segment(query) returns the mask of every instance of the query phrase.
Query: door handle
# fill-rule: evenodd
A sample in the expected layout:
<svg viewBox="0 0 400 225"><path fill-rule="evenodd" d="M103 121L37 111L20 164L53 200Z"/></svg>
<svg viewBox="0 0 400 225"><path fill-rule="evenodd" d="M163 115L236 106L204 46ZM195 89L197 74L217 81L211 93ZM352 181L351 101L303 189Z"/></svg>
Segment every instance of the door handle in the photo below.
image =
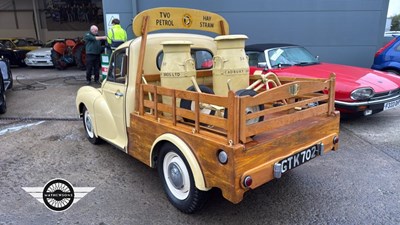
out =
<svg viewBox="0 0 400 225"><path fill-rule="evenodd" d="M123 97L124 95L124 94L120 92L116 92L115 95L117 97Z"/></svg>

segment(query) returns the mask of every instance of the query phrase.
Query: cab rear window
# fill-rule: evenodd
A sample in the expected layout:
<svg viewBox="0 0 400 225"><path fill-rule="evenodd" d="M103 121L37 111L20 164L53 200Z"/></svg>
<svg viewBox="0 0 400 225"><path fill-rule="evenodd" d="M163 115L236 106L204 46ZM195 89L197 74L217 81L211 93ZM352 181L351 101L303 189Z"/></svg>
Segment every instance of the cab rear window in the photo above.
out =
<svg viewBox="0 0 400 225"><path fill-rule="evenodd" d="M213 65L213 60L212 62L213 57L212 53L209 51L205 49L192 49L191 51L191 55L195 62L195 66L196 70L200 70L211 69ZM157 59L157 67L160 71L163 58L163 53L162 51L158 54Z"/></svg>

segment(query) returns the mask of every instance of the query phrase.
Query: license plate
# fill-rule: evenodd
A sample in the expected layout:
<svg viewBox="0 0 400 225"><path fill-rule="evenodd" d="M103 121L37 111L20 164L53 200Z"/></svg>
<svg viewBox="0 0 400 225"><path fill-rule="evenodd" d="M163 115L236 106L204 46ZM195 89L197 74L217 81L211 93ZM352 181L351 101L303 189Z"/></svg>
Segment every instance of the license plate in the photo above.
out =
<svg viewBox="0 0 400 225"><path fill-rule="evenodd" d="M320 145L315 145L308 148L302 151L288 157L277 163L281 165L281 172L282 174L303 164L320 155L323 150L322 144L318 144Z"/></svg>
<svg viewBox="0 0 400 225"><path fill-rule="evenodd" d="M384 106L383 110L386 110L394 108L400 106L400 98L399 100L395 100L395 101L385 103Z"/></svg>

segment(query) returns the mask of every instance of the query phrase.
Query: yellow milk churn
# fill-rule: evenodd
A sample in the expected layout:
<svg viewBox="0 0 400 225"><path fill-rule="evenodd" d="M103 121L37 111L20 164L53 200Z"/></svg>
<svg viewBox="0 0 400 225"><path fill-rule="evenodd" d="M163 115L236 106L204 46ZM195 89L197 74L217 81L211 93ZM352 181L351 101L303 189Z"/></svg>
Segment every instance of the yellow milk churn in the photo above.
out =
<svg viewBox="0 0 400 225"><path fill-rule="evenodd" d="M245 88L249 86L249 66L246 54L244 49L245 41L248 37L245 35L224 35L218 36L214 39L216 41L217 49L216 54L213 59L213 89L216 95L227 96L229 91L227 83L229 79L229 85L232 91L236 91Z"/></svg>
<svg viewBox="0 0 400 225"><path fill-rule="evenodd" d="M175 89L184 90L193 85L190 77L195 77L196 75L195 63L190 53L190 47L193 43L189 41L166 41L162 42L163 48L163 58L160 73L161 86ZM163 103L167 104L171 104L171 98L167 97L163 97ZM179 102L176 103L179 105Z"/></svg>

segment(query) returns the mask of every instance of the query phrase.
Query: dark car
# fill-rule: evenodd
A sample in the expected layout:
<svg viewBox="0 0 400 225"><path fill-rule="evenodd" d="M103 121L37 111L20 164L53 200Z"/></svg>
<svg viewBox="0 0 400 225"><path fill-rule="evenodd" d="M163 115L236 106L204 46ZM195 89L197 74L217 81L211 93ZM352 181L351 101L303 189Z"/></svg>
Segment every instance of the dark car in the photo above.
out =
<svg viewBox="0 0 400 225"><path fill-rule="evenodd" d="M13 65L24 66L25 64L24 60L27 52L39 48L39 46L35 46L30 42L24 39L18 38L0 38L0 57L3 57L8 59L11 65Z"/></svg>
<svg viewBox="0 0 400 225"><path fill-rule="evenodd" d="M400 35L396 36L389 42L383 47L378 50L375 55L373 64L371 68L374 69L389 72L398 75L400 75Z"/></svg>
<svg viewBox="0 0 400 225"><path fill-rule="evenodd" d="M15 49L13 46L10 42L11 41L0 40L0 57L7 58L10 62L11 65L25 66L24 59L25 57L27 52L28 52L31 50Z"/></svg>
<svg viewBox="0 0 400 225"><path fill-rule="evenodd" d="M0 114L4 114L5 113L7 108L6 101L6 97L5 93L8 89L12 88L13 82L12 74L10 69L8 59L2 58L0 58Z"/></svg>
<svg viewBox="0 0 400 225"><path fill-rule="evenodd" d="M254 74L255 70L262 70L263 73L272 72L280 76L289 77L312 78L322 78L327 79L331 73L336 73L335 104L337 109L343 113L358 115L369 115L400 106L400 77L395 75L366 68L327 63L321 62L302 46L287 44L258 44L246 46L246 53L249 58L250 74Z"/></svg>

